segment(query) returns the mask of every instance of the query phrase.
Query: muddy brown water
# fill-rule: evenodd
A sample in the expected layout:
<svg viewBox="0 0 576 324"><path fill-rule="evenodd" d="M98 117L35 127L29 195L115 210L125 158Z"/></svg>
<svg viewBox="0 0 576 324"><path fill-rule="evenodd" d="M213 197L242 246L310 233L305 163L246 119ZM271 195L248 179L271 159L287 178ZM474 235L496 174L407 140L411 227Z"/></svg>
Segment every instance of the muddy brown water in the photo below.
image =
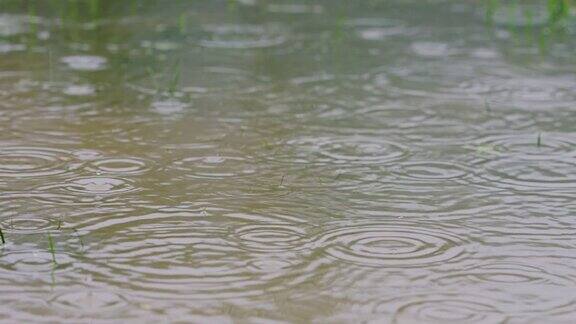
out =
<svg viewBox="0 0 576 324"><path fill-rule="evenodd" d="M433 1L62 1L32 2L0 1L0 224L7 242L0 247L0 322L134 323L573 323L576 318L576 65L574 20L569 20L562 31L546 27L543 5L533 1L530 20L515 7L505 6L488 22L480 2L443 0ZM55 241L52 254L47 233Z"/></svg>

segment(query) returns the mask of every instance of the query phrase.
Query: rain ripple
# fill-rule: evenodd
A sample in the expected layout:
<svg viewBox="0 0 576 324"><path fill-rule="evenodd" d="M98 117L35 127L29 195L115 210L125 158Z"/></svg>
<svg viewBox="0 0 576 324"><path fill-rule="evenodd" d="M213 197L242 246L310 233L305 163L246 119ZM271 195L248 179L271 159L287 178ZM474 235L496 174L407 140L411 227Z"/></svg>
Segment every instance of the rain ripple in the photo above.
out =
<svg viewBox="0 0 576 324"><path fill-rule="evenodd" d="M533 134L531 135L505 135L488 137L477 143L472 149L476 149L477 153L474 157L473 164L481 166L486 170L479 175L486 180L487 186L518 190L549 189L573 189L576 185L576 175L574 158L576 154L574 149L576 142L571 137L560 134Z"/></svg>
<svg viewBox="0 0 576 324"><path fill-rule="evenodd" d="M65 150L47 148L25 147L19 147L6 147L0 149L0 177L22 178L51 176L68 172L70 165L66 164L72 160L71 153Z"/></svg>
<svg viewBox="0 0 576 324"><path fill-rule="evenodd" d="M311 163L321 165L328 164L358 164L362 165L377 164L383 164L398 161L403 159L409 154L409 150L404 146L389 139L384 139L376 137L364 136L335 136L331 137L302 137L290 140L284 143L283 150L288 150L288 152L276 152L271 156L266 158L284 163L303 163L307 164Z"/></svg>
<svg viewBox="0 0 576 324"><path fill-rule="evenodd" d="M116 194L128 192L136 190L136 188L127 180L119 178L103 177L85 177L73 179L59 187L66 191L79 194L88 195L116 195Z"/></svg>
<svg viewBox="0 0 576 324"><path fill-rule="evenodd" d="M235 49L246 49L265 48L278 46L284 44L286 40L285 32L283 32L279 29L272 26L248 25L225 25L221 24L219 25L205 26L205 30L211 35L200 42L201 46L212 48Z"/></svg>
<svg viewBox="0 0 576 324"><path fill-rule="evenodd" d="M130 304L128 302L123 296L112 292L95 290L89 290L85 291L72 291L60 294L49 301L49 304L59 310L69 313L75 317L78 316L101 316L105 313L107 317L113 318L113 314L123 309Z"/></svg>
<svg viewBox="0 0 576 324"><path fill-rule="evenodd" d="M454 272L441 274L430 280L442 286L487 285L492 286L495 288L505 289L502 285L530 284L536 287L540 285L555 285L559 286L574 285L574 281L568 278L563 277L558 274L558 266L555 264L555 272L549 271L536 265L518 261L495 261L489 262L476 263L469 268Z"/></svg>
<svg viewBox="0 0 576 324"><path fill-rule="evenodd" d="M474 252L466 239L458 235L433 224L388 221L388 222L357 224L344 223L340 226L325 232L316 239L315 244L320 247L325 254L336 260L371 267L418 267L457 262L464 257L469 256Z"/></svg>
<svg viewBox="0 0 576 324"><path fill-rule="evenodd" d="M153 168L154 162L138 158L128 157L126 158L109 158L97 160L92 162L89 168L94 171L105 174L130 175L138 175L143 174L149 171Z"/></svg>
<svg viewBox="0 0 576 324"><path fill-rule="evenodd" d="M200 213L178 212L176 213L155 213L143 215L129 215L84 225L81 229L97 236L100 233L106 233L113 239L105 245L95 243L88 246L86 254L95 264L89 268L99 276L105 276L108 281L115 282L120 279L124 285L128 285L135 296L186 300L195 299L230 299L262 295L267 292L283 290L303 282L316 266L293 256L275 255L274 251L282 251L296 247L303 238L303 234L294 227L272 225L265 227L247 225L238 228L237 235L231 235L227 226L209 221ZM268 253L266 246L271 240L269 234L281 233L280 241L272 244ZM105 264L97 260L106 260Z"/></svg>
<svg viewBox="0 0 576 324"><path fill-rule="evenodd" d="M392 323L398 324L411 323L428 323L435 324L456 323L460 324L483 323L502 323L506 318L492 300L482 296L463 294L425 294L401 298L381 304L382 309L376 308L375 312L381 312L387 308L391 308L389 304L395 304Z"/></svg>
<svg viewBox="0 0 576 324"><path fill-rule="evenodd" d="M62 63L66 64L69 68L73 70L84 71L98 71L106 69L107 59L103 57L99 56L81 55L76 56L68 56L61 59Z"/></svg>
<svg viewBox="0 0 576 324"><path fill-rule="evenodd" d="M465 177L471 172L467 167L455 163L445 162L423 161L418 162L410 162L402 164L397 167L395 172L399 175L421 181L435 181L456 179Z"/></svg>
<svg viewBox="0 0 576 324"><path fill-rule="evenodd" d="M271 252L276 252L296 250L300 250L306 248L307 234L305 230L300 226L296 226L277 224L265 224L261 225L249 225L238 228L235 233L241 247L252 251Z"/></svg>
<svg viewBox="0 0 576 324"><path fill-rule="evenodd" d="M42 249L30 244L17 245L15 244L10 244L0 252L3 261L0 267L0 272L8 272L7 276L20 275L33 275L42 273L47 274L58 272L58 273L72 270L74 266L74 259L67 253L56 250L54 257L46 248Z"/></svg>

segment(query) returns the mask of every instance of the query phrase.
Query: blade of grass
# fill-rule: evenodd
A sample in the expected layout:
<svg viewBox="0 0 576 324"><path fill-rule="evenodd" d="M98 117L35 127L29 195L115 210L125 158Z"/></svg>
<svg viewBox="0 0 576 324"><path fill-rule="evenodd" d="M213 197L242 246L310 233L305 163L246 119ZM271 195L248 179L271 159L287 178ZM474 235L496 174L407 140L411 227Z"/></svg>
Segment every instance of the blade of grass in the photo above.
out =
<svg viewBox="0 0 576 324"><path fill-rule="evenodd" d="M181 71L180 66L180 60L176 61L173 67L173 77L170 83L169 88L169 93L173 95L178 87L180 80L180 75Z"/></svg>
<svg viewBox="0 0 576 324"><path fill-rule="evenodd" d="M53 263L55 264L57 263L56 258L56 253L55 244L53 239L50 233L48 231L47 235L48 241L48 245L49 251L51 254Z"/></svg>
<svg viewBox="0 0 576 324"><path fill-rule="evenodd" d="M486 12L485 13L485 18L489 23L493 23L494 19L494 16L497 10L499 5L498 0L487 0Z"/></svg>
<svg viewBox="0 0 576 324"><path fill-rule="evenodd" d="M82 250L84 250L84 243L81 236L76 228L72 228L72 229L80 243Z"/></svg>
<svg viewBox="0 0 576 324"><path fill-rule="evenodd" d="M485 109L487 112L491 112L491 106L489 101L487 100L489 99L485 99L484 102Z"/></svg>
<svg viewBox="0 0 576 324"><path fill-rule="evenodd" d="M553 24L557 23L566 18L570 15L570 10L568 0L548 0L549 23Z"/></svg>

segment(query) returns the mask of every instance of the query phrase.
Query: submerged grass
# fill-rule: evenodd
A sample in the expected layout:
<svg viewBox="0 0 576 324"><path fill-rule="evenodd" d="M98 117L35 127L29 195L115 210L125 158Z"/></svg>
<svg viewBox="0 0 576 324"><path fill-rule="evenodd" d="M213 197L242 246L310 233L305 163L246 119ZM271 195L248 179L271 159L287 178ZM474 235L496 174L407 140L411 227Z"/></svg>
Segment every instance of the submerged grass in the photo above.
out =
<svg viewBox="0 0 576 324"><path fill-rule="evenodd" d="M497 10L499 5L499 1L497 0L487 0L486 13L485 11L486 20L491 23L493 23L494 16Z"/></svg>
<svg viewBox="0 0 576 324"><path fill-rule="evenodd" d="M570 12L571 0L546 0L546 5L548 16L548 23L551 25L555 25L565 20L570 17ZM485 15L486 20L490 23L494 23L494 17L501 8L501 0L486 0ZM533 21L534 17L534 12L528 7L523 6L519 1L515 1L510 5L506 6L509 11L511 21L514 21L514 12L518 10L522 7L524 14L529 21Z"/></svg>
<svg viewBox="0 0 576 324"><path fill-rule="evenodd" d="M172 95L176 92L179 86L180 81L181 69L181 64L179 60L177 60L174 65L173 67L173 71L171 80L170 80L168 92Z"/></svg>
<svg viewBox="0 0 576 324"><path fill-rule="evenodd" d="M146 72L151 81L157 96L164 94L166 94L172 97L177 93L180 87L181 71L181 64L180 60L176 60L176 61L173 65L169 71L169 80L165 77L160 77L164 80L158 80L158 73L151 67L146 67ZM162 87L161 83L166 85Z"/></svg>
<svg viewBox="0 0 576 324"><path fill-rule="evenodd" d="M484 102L484 107L487 112L491 112L492 108L491 110L491 106L490 103L488 99L485 99Z"/></svg>
<svg viewBox="0 0 576 324"><path fill-rule="evenodd" d="M47 235L48 243L48 247L49 251L51 254L53 263L56 264L57 264L56 257L56 252L55 243L50 233L48 231Z"/></svg>
<svg viewBox="0 0 576 324"><path fill-rule="evenodd" d="M83 241L82 237L76 228L72 228L72 230L75 234L81 246L83 252L85 246Z"/></svg>
<svg viewBox="0 0 576 324"><path fill-rule="evenodd" d="M569 0L548 0L547 6L548 12L549 18L548 16L549 23L554 24L563 20L570 16L570 7Z"/></svg>
<svg viewBox="0 0 576 324"><path fill-rule="evenodd" d="M539 133L537 139L537 147L541 147L542 145L542 133Z"/></svg>

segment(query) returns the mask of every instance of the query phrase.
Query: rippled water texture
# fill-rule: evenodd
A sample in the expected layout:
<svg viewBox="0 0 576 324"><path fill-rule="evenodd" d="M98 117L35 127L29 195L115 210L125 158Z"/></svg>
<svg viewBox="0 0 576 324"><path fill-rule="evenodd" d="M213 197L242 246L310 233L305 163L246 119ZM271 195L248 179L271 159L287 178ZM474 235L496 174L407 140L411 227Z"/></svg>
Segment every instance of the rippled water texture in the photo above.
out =
<svg viewBox="0 0 576 324"><path fill-rule="evenodd" d="M6 243L0 246L0 322L13 323L285 323L576 323L576 55L576 21L572 18L555 27L549 24L544 1L527 1L525 6L503 1L490 18L482 1L431 0L355 1L262 1L258 0L172 1L139 0L35 1L0 1L0 224Z"/></svg>

